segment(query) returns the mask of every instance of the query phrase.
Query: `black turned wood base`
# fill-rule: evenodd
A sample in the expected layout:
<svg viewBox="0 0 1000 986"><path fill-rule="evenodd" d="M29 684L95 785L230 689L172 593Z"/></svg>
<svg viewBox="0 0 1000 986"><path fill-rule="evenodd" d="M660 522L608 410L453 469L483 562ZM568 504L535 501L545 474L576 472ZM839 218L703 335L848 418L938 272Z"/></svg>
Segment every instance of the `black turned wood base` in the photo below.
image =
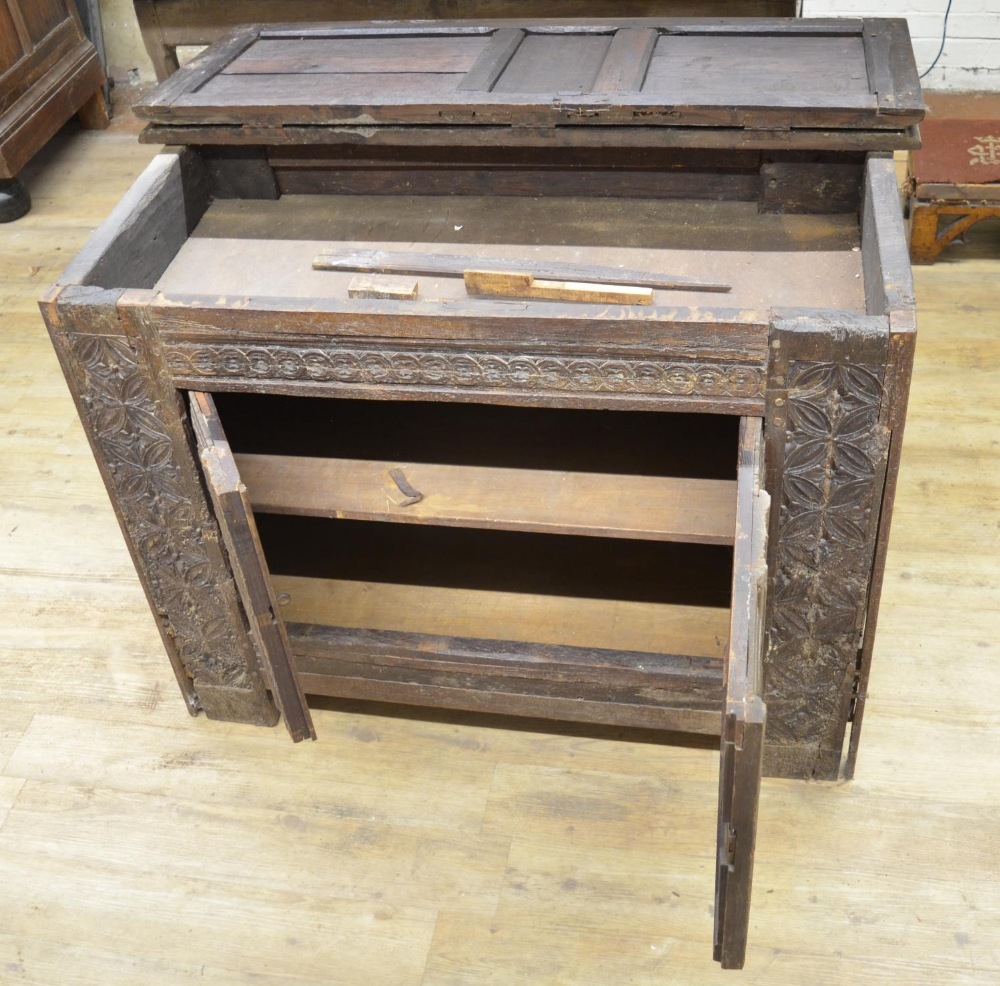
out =
<svg viewBox="0 0 1000 986"><path fill-rule="evenodd" d="M24 185L16 178L0 178L0 223L12 222L26 215L31 207L30 195Z"/></svg>

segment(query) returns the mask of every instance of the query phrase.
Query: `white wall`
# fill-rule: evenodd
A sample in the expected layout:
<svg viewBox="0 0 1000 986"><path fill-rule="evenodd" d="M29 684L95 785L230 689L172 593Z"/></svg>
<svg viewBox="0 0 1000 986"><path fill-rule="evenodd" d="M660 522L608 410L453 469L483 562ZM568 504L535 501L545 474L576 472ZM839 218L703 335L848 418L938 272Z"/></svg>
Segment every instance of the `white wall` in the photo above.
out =
<svg viewBox="0 0 1000 986"><path fill-rule="evenodd" d="M1000 0L953 0L944 52L934 70L921 81L925 89L980 90L1000 91ZM869 0L802 0L803 15L811 17L830 16L905 16L909 24L918 69L921 73L931 64L940 44L942 22L947 0L884 0L880 4Z"/></svg>

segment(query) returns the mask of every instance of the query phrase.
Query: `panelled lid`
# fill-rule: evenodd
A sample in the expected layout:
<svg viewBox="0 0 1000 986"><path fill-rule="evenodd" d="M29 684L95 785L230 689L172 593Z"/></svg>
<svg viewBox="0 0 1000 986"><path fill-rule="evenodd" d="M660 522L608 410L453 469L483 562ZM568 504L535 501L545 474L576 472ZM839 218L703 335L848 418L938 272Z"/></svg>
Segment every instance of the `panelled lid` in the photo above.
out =
<svg viewBox="0 0 1000 986"><path fill-rule="evenodd" d="M539 21L485 25L465 22L421 22L342 25L253 26L240 29L207 50L136 106L137 115L153 123L161 140L165 127L206 128L241 127L260 141L281 143L284 128L512 127L533 129L615 127L736 128L747 131L822 130L904 132L923 116L923 104L907 28L903 19L825 19L661 20L637 19L573 24Z"/></svg>

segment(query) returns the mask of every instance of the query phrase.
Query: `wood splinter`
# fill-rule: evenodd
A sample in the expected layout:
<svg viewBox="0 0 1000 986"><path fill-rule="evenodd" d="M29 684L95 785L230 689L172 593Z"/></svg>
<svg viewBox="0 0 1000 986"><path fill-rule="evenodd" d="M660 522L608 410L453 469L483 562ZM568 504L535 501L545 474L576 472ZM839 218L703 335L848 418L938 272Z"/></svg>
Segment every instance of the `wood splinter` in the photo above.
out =
<svg viewBox="0 0 1000 986"><path fill-rule="evenodd" d="M463 275L467 291L470 295L597 303L639 305L652 305L654 292L649 287L624 286L574 281L561 281L537 279L531 273L521 272L478 270L465 270Z"/></svg>

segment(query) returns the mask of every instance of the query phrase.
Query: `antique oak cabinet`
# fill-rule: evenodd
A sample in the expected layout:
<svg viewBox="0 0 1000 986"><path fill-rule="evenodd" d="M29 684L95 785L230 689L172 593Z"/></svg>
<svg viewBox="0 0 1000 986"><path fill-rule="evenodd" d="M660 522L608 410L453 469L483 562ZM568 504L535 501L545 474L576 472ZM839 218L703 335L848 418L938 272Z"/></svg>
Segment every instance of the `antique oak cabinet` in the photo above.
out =
<svg viewBox="0 0 1000 986"><path fill-rule="evenodd" d="M915 338L913 295L891 151L915 145L922 106L905 23L891 20L617 21L307 25L238 29L172 77L138 107L148 141L168 144L41 304L189 710L217 718L272 725L282 716L294 740L314 736L305 695L332 695L713 734L721 741L715 955L727 968L743 964L760 775L831 779L852 773L865 699Z"/></svg>
<svg viewBox="0 0 1000 986"><path fill-rule="evenodd" d="M0 222L12 221L26 213L31 206L27 190L16 178L26 164L74 114L78 114L83 125L91 129L107 127L109 121L103 93L104 75L96 49L85 35L73 0L0 0Z"/></svg>

